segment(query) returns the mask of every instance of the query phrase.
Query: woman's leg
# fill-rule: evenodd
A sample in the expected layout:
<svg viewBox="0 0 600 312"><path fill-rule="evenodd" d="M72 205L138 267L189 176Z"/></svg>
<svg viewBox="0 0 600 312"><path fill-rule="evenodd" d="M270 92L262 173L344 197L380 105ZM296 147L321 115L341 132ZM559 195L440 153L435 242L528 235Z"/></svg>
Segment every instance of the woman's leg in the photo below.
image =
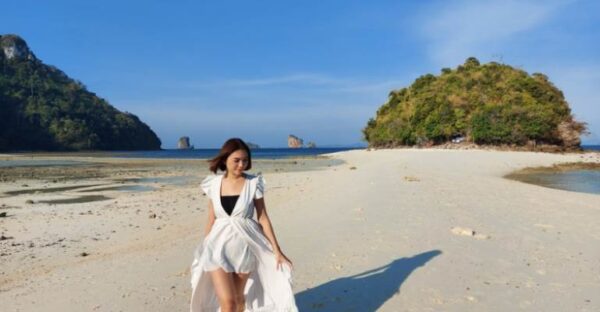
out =
<svg viewBox="0 0 600 312"><path fill-rule="evenodd" d="M221 309L222 312L237 312L236 310L237 306L236 301L236 290L234 282L234 274L225 272L223 269L220 268L210 272L215 292L218 298Z"/></svg>
<svg viewBox="0 0 600 312"><path fill-rule="evenodd" d="M251 273L234 273L233 276L233 280L235 289L235 293L237 305L237 311L235 312L243 312L245 309L245 300L244 291L246 283L250 274Z"/></svg>

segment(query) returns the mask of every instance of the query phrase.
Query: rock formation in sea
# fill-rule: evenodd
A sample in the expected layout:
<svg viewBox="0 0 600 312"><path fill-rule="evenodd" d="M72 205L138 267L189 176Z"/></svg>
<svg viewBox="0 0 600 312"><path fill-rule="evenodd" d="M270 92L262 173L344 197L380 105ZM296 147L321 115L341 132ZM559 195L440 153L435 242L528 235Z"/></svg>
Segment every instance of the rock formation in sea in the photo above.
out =
<svg viewBox="0 0 600 312"><path fill-rule="evenodd" d="M307 148L316 148L316 143L312 141L309 141L307 144Z"/></svg>
<svg viewBox="0 0 600 312"><path fill-rule="evenodd" d="M288 137L288 147L291 148L299 148L303 147L303 140L300 138L294 135L290 134Z"/></svg>
<svg viewBox="0 0 600 312"><path fill-rule="evenodd" d="M190 141L189 137L185 136L182 136L178 141L178 149L192 149L194 148L193 145L190 145Z"/></svg>

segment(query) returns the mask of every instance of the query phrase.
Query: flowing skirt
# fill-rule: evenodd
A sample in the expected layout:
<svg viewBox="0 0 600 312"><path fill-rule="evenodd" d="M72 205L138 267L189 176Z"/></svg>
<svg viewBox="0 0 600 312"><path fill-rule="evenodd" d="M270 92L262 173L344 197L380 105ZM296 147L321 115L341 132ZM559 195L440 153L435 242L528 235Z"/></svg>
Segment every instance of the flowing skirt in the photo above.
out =
<svg viewBox="0 0 600 312"><path fill-rule="evenodd" d="M292 289L292 280L290 268L284 265L278 270L275 259L270 243L264 235L259 225L252 218L234 217L216 218L212 230L200 245L196 248L191 268L191 276L192 296L190 306L190 312L219 312L219 304L208 272L220 267L229 272L241 270L249 270L250 274L244 290L247 312L298 312ZM227 238L233 237L238 239L227 241Z"/></svg>

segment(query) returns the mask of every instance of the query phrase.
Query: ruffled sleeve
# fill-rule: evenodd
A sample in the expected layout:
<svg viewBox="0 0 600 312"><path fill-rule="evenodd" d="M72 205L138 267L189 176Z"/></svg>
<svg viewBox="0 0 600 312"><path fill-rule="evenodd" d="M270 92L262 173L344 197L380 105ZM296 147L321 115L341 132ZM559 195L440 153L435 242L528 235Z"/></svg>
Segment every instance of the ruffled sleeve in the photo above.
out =
<svg viewBox="0 0 600 312"><path fill-rule="evenodd" d="M216 175L209 175L203 179L200 185L203 192L208 196L210 196L210 194L214 180L216 177Z"/></svg>
<svg viewBox="0 0 600 312"><path fill-rule="evenodd" d="M264 196L265 188L266 181L262 175L258 175L256 179L257 179L257 183L256 190L254 198L257 199L259 199L263 197Z"/></svg>

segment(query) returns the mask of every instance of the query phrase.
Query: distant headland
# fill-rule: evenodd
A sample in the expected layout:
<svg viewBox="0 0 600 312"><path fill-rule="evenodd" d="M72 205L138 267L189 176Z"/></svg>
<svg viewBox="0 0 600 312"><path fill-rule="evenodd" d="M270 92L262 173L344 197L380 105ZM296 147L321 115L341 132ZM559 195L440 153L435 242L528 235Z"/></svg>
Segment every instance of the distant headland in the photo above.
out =
<svg viewBox="0 0 600 312"><path fill-rule="evenodd" d="M156 150L161 148L161 141L149 126L132 113L119 111L106 101L87 89L82 83L71 78L54 66L46 65L35 56L23 39L16 35L0 35L0 151L45 151L68 150Z"/></svg>

